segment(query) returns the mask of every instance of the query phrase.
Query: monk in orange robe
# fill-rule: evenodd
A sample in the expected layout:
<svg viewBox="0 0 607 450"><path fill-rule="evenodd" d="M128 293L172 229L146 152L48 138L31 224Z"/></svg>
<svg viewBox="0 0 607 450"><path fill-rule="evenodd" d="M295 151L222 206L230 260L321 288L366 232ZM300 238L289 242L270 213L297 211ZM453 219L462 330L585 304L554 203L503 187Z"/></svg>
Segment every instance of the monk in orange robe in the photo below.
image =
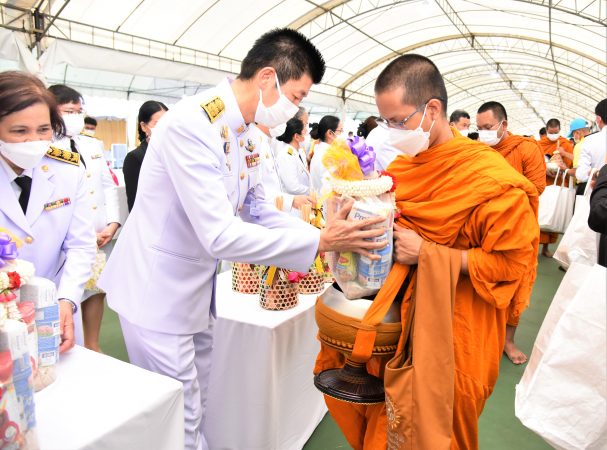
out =
<svg viewBox="0 0 607 450"><path fill-rule="evenodd" d="M390 144L405 154L397 157L387 170L397 179L396 202L402 216L395 227L395 269L405 265L415 270L423 243L448 247L461 253L461 272L456 286L452 329L455 369L450 375L454 382L453 394L443 402L452 405L451 436L444 448L478 450L478 418L497 380L507 321L510 311L520 314L528 299L533 280L529 268L536 261L539 236L537 217L538 193L532 183L507 164L503 157L486 145L466 138L450 127L446 116L447 94L443 79L435 65L424 56L409 54L395 59L381 73L375 85L376 100L381 116L387 120L391 131ZM329 410L354 449L387 449L388 426L392 431L394 416L387 417L385 404L367 406L325 397ZM343 365L343 355L321 344L315 372ZM372 358L366 365L370 373L382 378L386 359ZM418 450L443 450L434 446L406 443L393 448L414 448ZM407 289L402 302L401 317L406 317L412 289ZM395 289L387 284L381 289Z"/></svg>
<svg viewBox="0 0 607 450"><path fill-rule="evenodd" d="M566 170L572 167L573 161L573 146L570 141L560 135L560 120L552 118L546 124L546 129L547 135L541 137L537 143L545 156L553 157L557 150L561 158L556 158L556 162L558 163L561 170ZM542 251L542 255L549 258L553 256L548 246L556 242L558 238L558 233L541 232L540 237L540 242L543 246ZM546 185L552 184L555 180L555 173L550 171L546 173Z"/></svg>
<svg viewBox="0 0 607 450"><path fill-rule="evenodd" d="M476 120L481 140L492 147L501 154L512 167L533 183L537 190L539 196L544 191L546 184L546 168L544 156L540 150L535 139L514 135L508 131L508 119L506 110L502 104L493 101L482 104L477 113ZM519 320L519 316L511 315L508 320L506 331L506 339L503 351L514 364L524 364L527 360L527 356L515 345L514 336ZM535 276L537 264L533 264L532 270Z"/></svg>

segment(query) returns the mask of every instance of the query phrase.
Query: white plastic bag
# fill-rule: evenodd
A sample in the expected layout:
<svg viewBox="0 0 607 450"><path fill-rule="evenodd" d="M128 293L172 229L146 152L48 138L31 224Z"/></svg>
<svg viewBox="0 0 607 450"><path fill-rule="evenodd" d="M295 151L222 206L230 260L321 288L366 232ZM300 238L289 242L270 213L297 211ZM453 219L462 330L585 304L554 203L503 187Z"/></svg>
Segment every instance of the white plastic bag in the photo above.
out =
<svg viewBox="0 0 607 450"><path fill-rule="evenodd" d="M327 252L326 257L332 273L345 296L350 299L356 299L373 295L379 291L388 275L392 265L393 241L394 205L393 195L389 193L379 194L379 195L363 197L354 197L355 202L348 216L348 220L362 220L373 217L382 216L385 220L373 228L382 227L386 229L386 233L372 240L389 242L387 246L380 250L370 252L381 256L380 261L372 261L368 258L349 252L344 253L332 252ZM340 200L333 199L339 204L350 197L345 196Z"/></svg>
<svg viewBox="0 0 607 450"><path fill-rule="evenodd" d="M591 266L597 263L598 255L598 243L599 235L588 227L588 220L590 208L589 199L590 197L589 182L583 195L576 196L575 211L572 219L553 257L565 267L568 268L571 263L575 262L586 265Z"/></svg>
<svg viewBox="0 0 607 450"><path fill-rule="evenodd" d="M565 172L562 172L562 180L560 185L557 184L558 178L561 173L559 169L556 175L553 185L547 186L544 191L540 196L539 201L538 219L541 230L547 232L564 233L572 218L575 199L575 191L571 177L570 177L568 186L565 186L566 176Z"/></svg>
<svg viewBox="0 0 607 450"><path fill-rule="evenodd" d="M607 361L605 348L607 287L607 269L597 264L591 268L574 262L567 272L554 298L537 337L528 365L520 382L516 387L515 413L524 425L535 432L556 449L580 449L597 450L607 448L607 385L606 381Z"/></svg>

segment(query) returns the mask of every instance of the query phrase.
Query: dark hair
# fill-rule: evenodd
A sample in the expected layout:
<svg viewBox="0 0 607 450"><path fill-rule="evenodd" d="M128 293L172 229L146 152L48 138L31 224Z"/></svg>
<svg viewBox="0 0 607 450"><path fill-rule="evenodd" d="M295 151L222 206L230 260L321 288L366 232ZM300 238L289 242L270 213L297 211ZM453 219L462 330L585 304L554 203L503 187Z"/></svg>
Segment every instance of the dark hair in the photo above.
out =
<svg viewBox="0 0 607 450"><path fill-rule="evenodd" d="M595 110L595 115L601 117L603 123L607 125L607 98L602 100L596 105Z"/></svg>
<svg viewBox="0 0 607 450"><path fill-rule="evenodd" d="M500 121L500 122L508 119L507 114L505 108L501 103L493 101L484 103L478 110L476 114L480 114L491 110L496 119Z"/></svg>
<svg viewBox="0 0 607 450"><path fill-rule="evenodd" d="M238 78L245 80L252 79L259 70L265 67L272 67L276 70L280 84L291 80L298 80L305 74L310 76L314 84L320 83L325 72L325 62L321 54L308 38L297 31L290 29L284 28L271 30L258 38L241 63L241 69Z"/></svg>
<svg viewBox="0 0 607 450"><path fill-rule="evenodd" d="M0 74L0 120L13 113L21 111L35 104L42 103L47 105L49 109L50 119L52 129L55 135L61 137L65 135L65 126L61 117L57 111L57 107L55 99L40 80L32 75L16 71L7 71Z"/></svg>
<svg viewBox="0 0 607 450"><path fill-rule="evenodd" d="M97 120L96 119L92 117L87 116L84 118L84 122L85 124L97 126L98 124Z"/></svg>
<svg viewBox="0 0 607 450"><path fill-rule="evenodd" d="M553 119L548 120L546 124L546 128L559 127L560 130L561 125L559 120L555 118L551 118Z"/></svg>
<svg viewBox="0 0 607 450"><path fill-rule="evenodd" d="M547 135L546 127L542 127L541 129L540 127L539 134L540 136Z"/></svg>
<svg viewBox="0 0 607 450"><path fill-rule="evenodd" d="M161 102L152 100L150 100L143 103L139 109L137 127L138 125L138 137L140 142L145 142L147 138L146 134L141 127L141 122L146 124L150 122L152 117L156 112L161 111L168 111L167 106Z"/></svg>
<svg viewBox="0 0 607 450"><path fill-rule="evenodd" d="M83 98L79 92L65 85L58 84L49 87L48 89L55 97L58 106L59 105L74 103L83 103Z"/></svg>
<svg viewBox="0 0 607 450"><path fill-rule="evenodd" d="M370 116L362 122L358 127L357 131L357 135L366 139L370 132L372 130L377 127L377 117L373 116Z"/></svg>
<svg viewBox="0 0 607 450"><path fill-rule="evenodd" d="M318 123L314 123L310 125L310 135L312 139L319 139L323 142L326 142L326 135L328 131L336 131L339 125L340 120L338 117L330 115L325 115Z"/></svg>
<svg viewBox="0 0 607 450"><path fill-rule="evenodd" d="M404 94L402 101L403 103L418 107L432 99L439 99L442 103L445 117L447 108L448 100L447 92L442 75L435 64L429 59L421 55L413 54L407 54L394 59L380 74L375 83L375 93L379 94L391 89L403 88Z"/></svg>
<svg viewBox="0 0 607 450"><path fill-rule="evenodd" d="M456 123L462 118L470 119L470 115L465 111L461 109L456 109L458 110L453 111L449 119L450 123Z"/></svg>
<svg viewBox="0 0 607 450"><path fill-rule="evenodd" d="M292 118L286 122L286 127L285 131L281 136L277 137L278 140L285 143L289 143L292 141L295 134L302 134L303 132L304 125L302 120L296 118Z"/></svg>
<svg viewBox="0 0 607 450"><path fill-rule="evenodd" d="M477 132L470 132L467 137L472 140L478 140L479 136L479 133Z"/></svg>

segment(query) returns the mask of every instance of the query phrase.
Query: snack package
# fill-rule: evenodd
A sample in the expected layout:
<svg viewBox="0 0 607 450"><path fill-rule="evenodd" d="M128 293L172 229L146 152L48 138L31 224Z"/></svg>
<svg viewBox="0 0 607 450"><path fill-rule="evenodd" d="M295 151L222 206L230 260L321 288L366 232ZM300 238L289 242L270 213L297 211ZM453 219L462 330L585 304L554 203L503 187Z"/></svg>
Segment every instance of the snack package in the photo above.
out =
<svg viewBox="0 0 607 450"><path fill-rule="evenodd" d="M339 210L344 202L353 199L354 203L347 220L363 220L374 217L384 217L383 221L373 227L386 229L384 235L371 239L377 242L385 241L389 244L383 249L373 251L381 260L375 261L351 252L326 252L327 261L336 281L346 297L350 299L355 299L375 295L383 285L391 269L393 249L393 231L395 204L393 191L395 182L392 177L386 174L378 174L373 168L374 154L372 148L366 146L362 140L357 137L346 141L335 141L327 151L322 161L332 175L331 182L333 195L326 207L328 220ZM346 158L342 156L349 150L352 157ZM358 164L357 168L347 167L353 164Z"/></svg>

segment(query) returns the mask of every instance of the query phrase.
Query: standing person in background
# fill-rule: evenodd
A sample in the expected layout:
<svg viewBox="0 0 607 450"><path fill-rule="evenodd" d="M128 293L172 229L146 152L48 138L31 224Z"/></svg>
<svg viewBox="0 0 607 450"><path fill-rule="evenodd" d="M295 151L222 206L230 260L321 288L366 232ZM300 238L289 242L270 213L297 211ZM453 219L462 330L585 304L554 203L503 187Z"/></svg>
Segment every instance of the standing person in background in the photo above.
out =
<svg viewBox="0 0 607 450"><path fill-rule="evenodd" d="M377 127L376 116L370 116L366 119L358 126L357 133L358 136L363 138L366 140L370 132Z"/></svg>
<svg viewBox="0 0 607 450"><path fill-rule="evenodd" d="M470 115L466 111L461 109L456 109L458 110L453 111L450 117L449 121L450 121L449 125L455 127L459 131L462 136L468 137L470 125Z"/></svg>
<svg viewBox="0 0 607 450"><path fill-rule="evenodd" d="M326 151L334 140L342 134L343 130L343 125L337 116L327 115L320 120L318 124L312 123L310 132L311 138L320 140L314 147L314 152L310 164L311 185L313 190L320 193L328 178L328 172L324 166L322 160Z"/></svg>
<svg viewBox="0 0 607 450"><path fill-rule="evenodd" d="M572 167L573 159L573 147L570 141L560 135L561 129L560 120L553 118L546 123L546 135L541 138L538 142L540 149L547 160L554 159L559 165L561 172L566 170ZM557 242L558 237L558 233L546 232L541 232L540 237L540 244L542 244L542 255L550 259L553 255L548 246ZM546 175L546 186L552 184L555 180L556 175L553 171L547 170Z"/></svg>
<svg viewBox="0 0 607 450"><path fill-rule="evenodd" d="M576 175L576 170L578 166L582 148L582 143L585 137L589 134L590 130L586 121L581 118L575 118L570 124L569 133L567 137L572 141L574 146L573 151L573 155L572 168L567 169L567 174L573 177ZM586 186L586 182L580 182L576 178L577 191L577 195L582 195Z"/></svg>
<svg viewBox="0 0 607 450"><path fill-rule="evenodd" d="M69 150L80 154L81 162L86 172L86 179L90 208L97 239L98 252L94 272L99 273L112 246L105 247L110 244L113 237L120 226L119 203L117 189L103 155L103 148L98 139L81 134L84 127L84 118L82 104L82 96L76 90L64 85L53 85L48 90L55 96L58 111L66 124L66 137L55 137L52 145L62 150ZM82 311L83 343L88 349L99 351L99 337L104 308L104 301L105 294L96 285L96 279L92 278L87 284L83 295L81 307ZM78 325L76 331L77 343L80 339Z"/></svg>
<svg viewBox="0 0 607 450"><path fill-rule="evenodd" d="M290 212L294 209L299 210L303 205L307 204L312 205L312 201L310 197L305 195L293 195L288 193L285 189L280 178L280 170L277 162L278 156L276 150L277 146L272 144L270 140L270 130L266 127L257 123L255 129L251 130L253 135L257 135L262 169L262 183L264 187L267 200L276 205L277 197L282 197L282 211Z"/></svg>
<svg viewBox="0 0 607 450"><path fill-rule="evenodd" d="M540 140L544 137L545 137L547 133L546 131L546 127L541 127L538 133L539 134L539 138Z"/></svg>
<svg viewBox="0 0 607 450"><path fill-rule="evenodd" d="M607 152L607 98L599 101L595 108L595 121L600 131L587 136L582 143L580 156L577 169L575 175L580 182L587 182L589 178L592 169L601 169L605 160Z"/></svg>
<svg viewBox="0 0 607 450"><path fill-rule="evenodd" d="M598 252L598 264L607 267L607 156L603 166L598 173L595 173L593 179L589 181L593 190L590 200L590 212L588 222L590 228L594 231L600 234L600 238ZM604 121L602 130L607 129Z"/></svg>
<svg viewBox="0 0 607 450"><path fill-rule="evenodd" d="M163 103L151 100L143 103L139 110L138 117L138 137L140 144L135 150L128 152L124 160L123 169L127 199L129 213L133 208L136 196L140 171L147 149L148 144L154 128L162 116L168 109Z"/></svg>
<svg viewBox="0 0 607 450"><path fill-rule="evenodd" d="M96 119L92 117L88 116L84 116L84 125L83 134L86 134L87 136L94 137L98 123Z"/></svg>
<svg viewBox="0 0 607 450"><path fill-rule="evenodd" d="M287 122L285 132L276 139L286 144L279 150L277 158L277 164L279 168L279 174L281 183L286 193L298 196L304 196L303 201L307 204L310 193L310 173L307 166L305 151L302 147L307 131L303 121L296 118L292 118Z"/></svg>
<svg viewBox="0 0 607 450"><path fill-rule="evenodd" d="M508 131L508 118L507 113L503 105L497 102L491 101L483 104L477 112L476 121L479 131L480 141L492 147L503 156L512 167L531 181L537 190L539 197L546 187L545 179L546 169L545 162L535 139L514 135ZM514 337L519 321L521 311L517 308L510 308L508 316L504 347L504 352L513 364L524 364L527 360L527 356L515 345ZM537 270L537 260L530 269L532 276L529 281L532 285L535 281ZM524 302L524 308L529 304L531 289L528 290L529 297ZM512 302L512 305L521 306L516 302Z"/></svg>
<svg viewBox="0 0 607 450"><path fill-rule="evenodd" d="M50 147L52 136L62 136L65 132L64 124L57 110L55 99L47 90L40 80L29 74L11 71L0 73L0 229L11 234L25 244L19 249L19 257L34 264L36 275L50 279L57 285L60 313L61 352L69 350L74 344L74 317L77 313L85 284L90 277L96 248L85 174L78 155L68 151L56 151Z"/></svg>

